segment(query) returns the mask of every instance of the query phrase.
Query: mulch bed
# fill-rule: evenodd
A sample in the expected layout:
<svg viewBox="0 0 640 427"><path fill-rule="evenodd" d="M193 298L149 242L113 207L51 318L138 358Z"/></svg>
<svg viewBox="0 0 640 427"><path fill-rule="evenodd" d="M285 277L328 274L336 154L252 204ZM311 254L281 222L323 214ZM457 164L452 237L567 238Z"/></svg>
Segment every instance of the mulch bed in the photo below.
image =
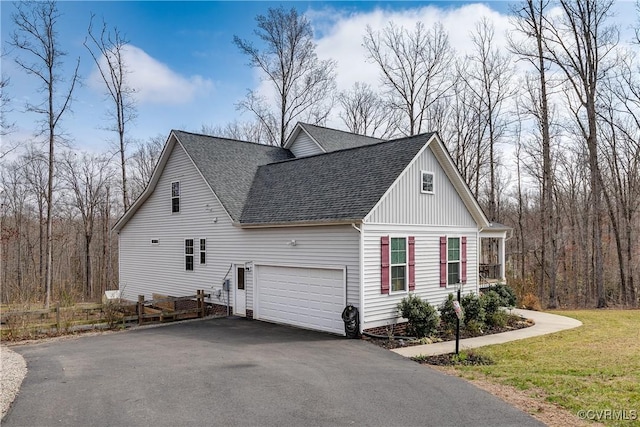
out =
<svg viewBox="0 0 640 427"><path fill-rule="evenodd" d="M384 348L389 349L426 344L433 342L437 342L455 340L455 332L445 331L443 328L439 327L434 335L427 340L413 340L409 337L403 338L396 335L396 338L376 338L363 336L362 339ZM488 327L480 333L474 334L466 330L461 324L460 335L460 339L470 338L480 336L489 335L526 328L534 325L533 321L529 319L525 319L516 315L509 315L507 323L504 327Z"/></svg>

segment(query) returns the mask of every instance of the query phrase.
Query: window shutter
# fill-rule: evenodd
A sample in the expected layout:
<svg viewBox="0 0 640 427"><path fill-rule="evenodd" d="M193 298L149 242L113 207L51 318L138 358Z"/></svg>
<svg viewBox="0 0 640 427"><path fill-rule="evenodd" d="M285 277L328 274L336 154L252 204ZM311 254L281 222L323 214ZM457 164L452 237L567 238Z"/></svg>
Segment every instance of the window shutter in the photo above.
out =
<svg viewBox="0 0 640 427"><path fill-rule="evenodd" d="M447 243L446 236L441 236L440 239L440 287L446 287L447 279Z"/></svg>
<svg viewBox="0 0 640 427"><path fill-rule="evenodd" d="M390 267L389 260L390 256L389 243L389 236L382 236L381 239L381 294L389 294L390 272Z"/></svg>
<svg viewBox="0 0 640 427"><path fill-rule="evenodd" d="M415 291L415 236L408 236L408 259L409 281L409 291Z"/></svg>
<svg viewBox="0 0 640 427"><path fill-rule="evenodd" d="M466 284L467 280L467 238L468 237L465 236L461 237L461 282Z"/></svg>

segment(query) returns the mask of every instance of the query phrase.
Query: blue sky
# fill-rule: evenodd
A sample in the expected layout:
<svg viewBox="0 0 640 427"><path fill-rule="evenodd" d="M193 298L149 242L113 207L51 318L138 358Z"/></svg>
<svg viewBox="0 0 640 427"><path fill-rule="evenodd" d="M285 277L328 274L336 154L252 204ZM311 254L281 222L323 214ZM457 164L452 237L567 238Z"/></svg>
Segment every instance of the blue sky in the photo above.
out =
<svg viewBox="0 0 640 427"><path fill-rule="evenodd" d="M138 118L130 128L130 138L142 140L159 134L166 136L172 128L196 131L203 125L222 125L235 119L247 120L250 116L241 116L234 106L250 88L260 88L259 75L246 65L247 60L233 44L233 35L251 39L257 14L264 14L269 7L294 6L310 18L315 30L319 56L323 59L331 57L338 62L338 89L346 89L357 80L364 80L376 86L378 82L377 70L366 62L361 44L364 26L381 27L391 20L411 27L419 19L427 23L441 21L449 32L452 44L462 53L474 21L485 15L496 24L496 33L501 39L508 26L509 3L505 2L476 3L472 2L294 2L290 3L260 2L173 2L141 1L93 2L60 1L59 8L62 15L58 28L61 47L69 54L64 60L69 67L80 56L83 84L75 93L72 113L66 116L62 125L75 147L92 151L103 151L116 134L103 130L109 123L104 113L108 107L100 81L95 76L95 65L82 45L91 13L111 27L116 26L131 43L130 65L133 85L139 91L137 105ZM9 120L16 123L16 130L2 142L33 140L36 116L24 112L25 101L40 99L35 78L24 74L12 60L16 53L7 47L6 42L13 30L11 15L14 9L11 2L1 1L1 33L4 55L2 59L2 74L11 78L7 93L11 99ZM616 19L623 30L631 24L635 15L632 1L617 3L619 14ZM334 116L330 124L340 124Z"/></svg>

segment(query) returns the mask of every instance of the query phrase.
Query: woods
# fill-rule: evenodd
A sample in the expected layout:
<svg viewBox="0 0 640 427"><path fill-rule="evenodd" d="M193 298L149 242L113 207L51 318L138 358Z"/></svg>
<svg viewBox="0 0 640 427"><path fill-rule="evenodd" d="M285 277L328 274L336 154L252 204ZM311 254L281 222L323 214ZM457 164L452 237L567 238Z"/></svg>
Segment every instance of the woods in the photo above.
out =
<svg viewBox="0 0 640 427"><path fill-rule="evenodd" d="M514 229L507 243L508 281L519 295L535 294L545 308L639 306L640 253L640 5L633 39L624 38L612 17L613 0L525 0L512 6L505 44L491 21L483 17L465 31L469 48L464 53L453 49L446 27L417 21L410 27L392 21L379 28L366 26L361 29L362 60L378 69L377 79L356 82L349 87L338 87L336 60L319 56L310 19L295 9L277 8L256 17L253 40L236 36L229 42L262 77L262 87L248 88L246 97L236 102L237 110L249 114L251 120L195 126L193 131L281 146L298 120L386 139L436 130L445 142L453 160L490 221L502 223ZM41 98L23 105L11 98L11 78L2 75L2 109L25 109L42 117L32 130L36 136L15 146L3 142L14 131L13 124L2 119L3 148L0 152L2 302L49 304L60 297L92 300L118 285L118 247L111 226L144 189L151 176L169 129L157 129L158 135L139 142L129 138L127 132L135 123L137 107L125 53L129 42L121 31L105 22L94 28L94 15L89 17L83 43L100 75L109 121L106 126L118 136L103 153L75 150L73 138L59 128L62 119L73 114L74 89L79 80L78 60L64 56L66 48L57 37L59 12L55 2L20 3L13 19L16 30L8 44L13 48L2 60L15 62L41 90ZM95 127L106 125L98 118Z"/></svg>

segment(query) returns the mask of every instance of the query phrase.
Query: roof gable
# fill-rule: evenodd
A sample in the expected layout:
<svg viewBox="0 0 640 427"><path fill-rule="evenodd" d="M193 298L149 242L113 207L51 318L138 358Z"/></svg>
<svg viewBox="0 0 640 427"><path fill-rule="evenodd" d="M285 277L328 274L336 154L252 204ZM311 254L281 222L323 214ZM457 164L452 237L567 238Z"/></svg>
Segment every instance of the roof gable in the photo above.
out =
<svg viewBox="0 0 640 427"><path fill-rule="evenodd" d="M427 143L433 134L425 134L416 136L318 155L260 166L257 172L240 220L245 225L345 221L361 220L371 210L406 167Z"/></svg>
<svg viewBox="0 0 640 427"><path fill-rule="evenodd" d="M384 142L381 139L334 129L299 122L294 129L284 146L286 148L290 148L296 141L300 132L306 133L324 153L354 148Z"/></svg>

